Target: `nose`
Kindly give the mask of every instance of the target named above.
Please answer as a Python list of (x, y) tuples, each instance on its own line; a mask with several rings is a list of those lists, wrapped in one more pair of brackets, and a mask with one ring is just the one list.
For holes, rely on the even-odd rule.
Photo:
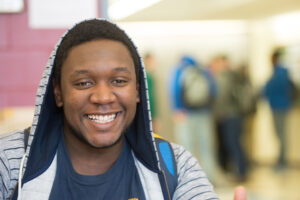
[(95, 87), (94, 86), (90, 95), (90, 101), (95, 104), (100, 104), (102, 105), (111, 103), (115, 100), (115, 96), (113, 91), (109, 84), (105, 83), (98, 83)]

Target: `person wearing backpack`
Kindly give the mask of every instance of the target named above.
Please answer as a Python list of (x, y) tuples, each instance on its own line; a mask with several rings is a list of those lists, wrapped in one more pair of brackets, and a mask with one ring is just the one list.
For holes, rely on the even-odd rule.
[(214, 184), (220, 180), (220, 176), (219, 176), (216, 162), (215, 145), (215, 137), (212, 113), (211, 107), (216, 93), (216, 85), (214, 80), (208, 70), (195, 61), (194, 57), (188, 56), (183, 56), (175, 69), (174, 78), (172, 85), (173, 87), (173, 95), (171, 99), (172, 100), (175, 129), (176, 140), (195, 155), (196, 155), (199, 161), (206, 172), (208, 177)]
[(217, 56), (213, 59), (212, 66), (217, 81), (218, 91), (214, 106), (214, 113), (217, 127), (218, 131), (218, 145), (219, 161), (222, 168), (233, 173), (235, 177), (238, 181), (245, 181), (247, 174), (247, 162), (246, 158), (241, 141), (243, 132), (243, 113), (241, 109), (241, 103), (239, 102), (243, 98), (239, 98), (241, 93), (235, 88), (240, 88), (236, 72), (231, 69), (228, 58), (223, 55), (219, 55), (221, 56)]

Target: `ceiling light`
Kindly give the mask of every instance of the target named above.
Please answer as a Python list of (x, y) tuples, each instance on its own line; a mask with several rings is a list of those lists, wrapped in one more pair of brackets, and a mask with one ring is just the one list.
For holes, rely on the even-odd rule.
[(137, 12), (158, 2), (162, 0), (116, 0), (108, 4), (108, 17), (113, 20), (118, 20), (124, 18)]

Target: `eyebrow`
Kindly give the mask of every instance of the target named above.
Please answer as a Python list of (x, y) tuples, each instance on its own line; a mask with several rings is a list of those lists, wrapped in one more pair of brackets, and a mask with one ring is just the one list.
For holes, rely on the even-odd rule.
[(84, 74), (89, 73), (89, 70), (77, 70), (72, 74)]
[(131, 72), (128, 68), (124, 67), (119, 67), (112, 69), (115, 71), (121, 72), (125, 72), (131, 74)]
[[(112, 70), (119, 72), (124, 72), (130, 74), (131, 74), (131, 72), (128, 68), (124, 67), (117, 67)], [(87, 74), (90, 73), (90, 70), (75, 70), (77, 71), (73, 72), (71, 76), (75, 76), (83, 74)]]
[(71, 74), (72, 77), (75, 76), (82, 74), (88, 74), (89, 72), (89, 70), (77, 70)]

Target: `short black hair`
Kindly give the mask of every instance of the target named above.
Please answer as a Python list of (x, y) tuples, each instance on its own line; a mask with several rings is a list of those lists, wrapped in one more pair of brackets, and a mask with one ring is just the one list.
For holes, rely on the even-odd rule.
[(281, 60), (285, 53), (285, 48), (283, 47), (278, 47), (274, 49), (271, 56), (271, 60), (274, 67), (278, 66), (276, 64)]
[(105, 20), (101, 20), (93, 19), (91, 20), (87, 20), (80, 23), (76, 25), (71, 29), (67, 33), (62, 39), (62, 40), (58, 47), (56, 54), (54, 63), (53, 76), (56, 82), (60, 84), (61, 80), (61, 70), (63, 63), (67, 57), (72, 47), (79, 45), (86, 42), (95, 40), (108, 39), (118, 41), (122, 43), (126, 46), (130, 53), (134, 62), (136, 77), (138, 83), (139, 79), (139, 69), (141, 65), (140, 59), (135, 46), (125, 32), (114, 24)]

